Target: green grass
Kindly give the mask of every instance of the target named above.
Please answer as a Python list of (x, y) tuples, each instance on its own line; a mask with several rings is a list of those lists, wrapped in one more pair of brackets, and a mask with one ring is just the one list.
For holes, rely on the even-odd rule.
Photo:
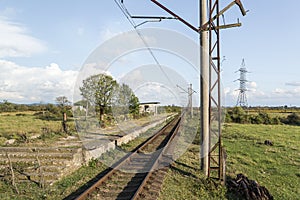
[[(69, 199), (73, 199), (73, 193), (77, 191), (80, 188), (86, 188), (87, 185), (92, 186), (86, 183), (90, 181), (101, 174), (107, 167), (105, 164), (101, 163), (101, 160), (105, 159), (107, 164), (109, 159), (121, 159), (120, 154), (117, 154), (117, 150), (111, 150), (111, 151), (104, 153), (99, 160), (94, 159), (90, 161), (87, 166), (82, 166), (80, 169), (65, 177), (51, 186), (47, 186), (43, 189), (39, 187), (36, 184), (27, 182), (25, 183), (17, 183), (17, 186), (21, 194), (16, 194), (12, 186), (10, 181), (0, 181), (0, 199), (6, 199), (4, 200), (14, 199), (16, 200), (31, 199), (35, 200), (40, 199), (45, 199), (54, 200), (67, 198)], [(145, 140), (155, 132), (159, 130), (165, 123), (162, 124), (150, 129), (135, 140), (121, 146), (122, 149), (126, 151), (131, 151), (138, 145)], [(81, 193), (79, 192), (77, 195)]]
[(28, 199), (37, 200), (41, 199), (54, 200), (62, 199), (66, 197), (79, 188), (85, 185), (89, 181), (106, 168), (105, 165), (93, 160), (87, 166), (83, 166), (78, 170), (70, 175), (50, 186), (46, 186), (45, 188), (41, 188), (36, 184), (27, 182), (25, 183), (16, 183), (17, 187), (20, 193), (18, 195), (15, 191), (9, 182), (0, 181), (0, 200), (9, 200), (13, 199), (18, 200), (23, 200)]
[[(238, 173), (243, 173), (250, 179), (255, 180), (261, 185), (266, 187), (274, 197), (276, 199), (299, 199), (300, 193), (300, 150), (299, 146), (300, 136), (300, 127), (295, 126), (275, 125), (261, 125), (225, 124), (223, 134), (223, 143), (227, 152), (227, 172), (226, 174), (228, 178), (235, 178)], [(164, 181), (159, 200), (176, 199), (238, 199), (238, 197), (219, 184), (215, 184), (210, 180), (205, 178), (199, 167), (199, 145), (193, 144), (172, 166), (167, 175)], [(264, 140), (271, 140), (275, 146), (268, 146), (264, 145)]]
[[(188, 142), (184, 144), (185, 140), (180, 138), (178, 142), (180, 147), (183, 146), (188, 146), (187, 150), (172, 164), (166, 176), (162, 186), (162, 189), (159, 196), (159, 200), (172, 200), (193, 199), (197, 200), (206, 199), (204, 200), (211, 199), (213, 200), (218, 199), (226, 199), (227, 192), (226, 188), (219, 183), (216, 183), (212, 180), (205, 177), (203, 173), (200, 169), (200, 149), (199, 140), (200, 136), (199, 131), (194, 140), (192, 144)], [(197, 124), (200, 123), (198, 119), (194, 118), (193, 120), (185, 122), (185, 137), (192, 133), (192, 136), (198, 129)], [(186, 140), (189, 141), (193, 140)]]
[[(223, 142), (227, 152), (227, 175), (233, 178), (239, 173), (243, 173), (250, 179), (254, 179), (261, 185), (265, 186), (276, 199), (299, 199), (300, 193), (300, 149), (299, 145), (300, 137), (300, 127), (295, 126), (277, 125), (226, 124), (225, 127)], [(268, 146), (263, 144), (265, 140), (271, 140), (274, 144), (274, 146)]]
[(159, 200), (183, 200), (181, 199), (190, 200), (199, 200), (203, 199), (207, 200), (209, 199), (213, 200), (218, 199), (226, 199), (226, 188), (222, 186), (218, 183), (214, 183), (211, 179), (206, 179), (204, 175), (200, 170), (199, 149), (199, 145), (192, 144), (187, 152), (186, 152), (174, 163), (173, 163), (166, 176), (162, 186), (162, 189), (159, 196)]
[[(22, 139), (21, 139), (20, 135), (25, 135), (28, 139), (32, 136), (36, 135), (40, 135), (41, 142), (48, 141), (52, 138), (56, 140), (58, 135), (63, 135), (61, 121), (50, 121), (38, 119), (34, 116), (34, 112), (27, 111), (29, 112), (22, 112), (0, 113), (0, 146), (4, 144), (7, 139), (15, 139), (22, 143)], [(69, 127), (74, 131), (74, 123), (68, 122)], [(14, 145), (19, 145), (18, 143)]]
[[(255, 180), (261, 185), (266, 187), (274, 197), (276, 199), (299, 199), (300, 193), (300, 150), (299, 146), (300, 136), (300, 127), (283, 125), (261, 125), (239, 124), (225, 124), (223, 134), (223, 143), (226, 149), (227, 155), (227, 174), (228, 178), (235, 178), (238, 173), (243, 173), (250, 179)], [(187, 151), (178, 159), (173, 163), (166, 176), (163, 185), (159, 198), (161, 200), (178, 199), (203, 199), (207, 200), (224, 199), (237, 199), (235, 195), (229, 192), (225, 187), (206, 178), (200, 170), (199, 149), (198, 141), (190, 145)], [(62, 199), (70, 194), (79, 188), (107, 167), (97, 161), (93, 161), (87, 166), (83, 166), (77, 171), (45, 189), (41, 189), (37, 186), (33, 184), (17, 184), (22, 195), (14, 194), (12, 187), (4, 182), (0, 182), (0, 199)], [(142, 137), (130, 144), (121, 146), (126, 150), (130, 150), (140, 142), (143, 138)], [(265, 140), (271, 140), (275, 146), (267, 146), (263, 144)], [(109, 152), (102, 156), (112, 157), (113, 152)], [(191, 128), (196, 127), (194, 123), (190, 123)], [(28, 186), (34, 191), (29, 192)], [(5, 194), (13, 194), (6, 197)], [(195, 137), (198, 139), (199, 135)]]
[(23, 113), (24, 115), (17, 116), (18, 112), (14, 113), (10, 113), (2, 114), (0, 116), (0, 132), (1, 134), (12, 135), (16, 133), (21, 133), (25, 132), (27, 133), (34, 134), (41, 133), (41, 129), (44, 127), (52, 128), (53, 129), (57, 129), (60, 124), (60, 122), (54, 121), (49, 121), (37, 119), (31, 112), (25, 112)]

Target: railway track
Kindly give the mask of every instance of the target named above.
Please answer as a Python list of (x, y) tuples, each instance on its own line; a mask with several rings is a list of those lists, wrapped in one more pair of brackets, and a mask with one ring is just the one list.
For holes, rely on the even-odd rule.
[(171, 143), (179, 129), (181, 121), (181, 116), (178, 116), (165, 126), (158, 132), (143, 143), (132, 152), (129, 153), (123, 158), (112, 166), (108, 172), (93, 185), (76, 198), (77, 200), (90, 199), (103, 199), (107, 200), (116, 199), (122, 200), (133, 199), (153, 199), (157, 198), (163, 178), (168, 166), (172, 160), (171, 157), (173, 149)]

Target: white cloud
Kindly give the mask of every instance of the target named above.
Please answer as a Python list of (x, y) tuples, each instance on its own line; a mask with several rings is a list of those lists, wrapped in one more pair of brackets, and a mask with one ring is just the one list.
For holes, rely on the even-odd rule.
[(287, 89), (277, 88), (273, 91), (273, 95), (274, 94), (278, 96), (282, 96), (294, 98), (298, 97), (299, 99), (300, 95), (300, 87), (297, 87), (293, 89)]
[(42, 41), (33, 37), (29, 35), (27, 29), (23, 25), (16, 23), (10, 21), (5, 18), (0, 18), (0, 39), (1, 37), (0, 44), (0, 58), (9, 57), (28, 57), (34, 54), (40, 53), (45, 51), (47, 49), (46, 48)]
[(285, 83), (285, 85), (292, 86), (300, 87), (300, 82), (296, 81), (292, 82), (289, 82)]
[[(246, 93), (247, 98), (249, 106), (262, 105), (278, 106), (281, 105), (295, 105), (299, 106), (300, 91), (300, 87), (294, 87), (293, 89), (281, 88), (276, 88), (268, 92), (263, 91), (259, 88), (255, 82), (251, 83), (251, 82), (247, 85), (249, 90)], [(239, 92), (239, 90), (234, 90), (227, 86), (224, 90), (225, 95), (226, 99), (225, 105), (235, 106)]]
[(0, 60), (0, 68), (1, 72), (0, 77), (0, 98), (15, 102), (23, 102), (27, 103), (43, 101), (44, 102), (53, 102), (56, 97), (61, 95), (66, 96), (71, 100), (73, 96), (73, 89), (75, 81), (77, 77), (78, 73), (77, 71), (65, 70), (67, 71), (62, 70), (57, 64), (53, 63), (48, 66), (42, 68), (38, 67), (28, 67), (20, 66), (12, 62), (4, 60)]
[(248, 82), (247, 87), (248, 85), (249, 89), (253, 89), (257, 88), (257, 83), (252, 81), (253, 82)]

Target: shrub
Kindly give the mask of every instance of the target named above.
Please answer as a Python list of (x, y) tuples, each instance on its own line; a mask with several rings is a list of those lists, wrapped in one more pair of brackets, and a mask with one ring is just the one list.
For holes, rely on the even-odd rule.
[[(264, 124), (268, 125), (275, 124), (280, 124), (281, 122), (278, 116), (273, 118), (269, 116), (266, 112), (260, 112), (256, 115), (248, 115), (242, 107), (234, 107), (234, 108), (230, 110), (226, 113), (225, 122), (229, 122), (228, 123), (232, 122), (237, 123), (241, 123), (246, 124), (244, 123), (257, 124)], [(295, 119), (295, 117), (289, 117), (291, 118), (290, 120), (294, 121)], [(300, 123), (300, 118), (299, 120), (299, 125)]]
[(226, 121), (237, 123), (247, 123), (248, 121), (246, 113), (242, 107), (234, 107), (233, 109), (228, 111), (226, 115)]
[(26, 114), (24, 113), (17, 113), (16, 116), (26, 116)]
[(34, 114), (38, 119), (45, 120), (49, 120), (47, 121), (54, 120), (59, 120), (61, 119), (61, 115), (55, 114), (48, 111), (44, 111), (46, 112), (39, 112)]
[(7, 140), (8, 139), (4, 137), (0, 137), (0, 146), (3, 146)]

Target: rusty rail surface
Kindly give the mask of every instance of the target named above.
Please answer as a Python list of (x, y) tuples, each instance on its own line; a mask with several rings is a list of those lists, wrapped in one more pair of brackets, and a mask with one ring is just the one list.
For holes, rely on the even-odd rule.
[(77, 200), (90, 199), (144, 199), (145, 195), (144, 191), (151, 177), (154, 178), (158, 170), (167, 166), (170, 164), (170, 156), (167, 151), (168, 151), (171, 142), (179, 130), (182, 116), (177, 116), (154, 135), (148, 139), (132, 152), (128, 154), (110, 168), (112, 169), (89, 188), (76, 198)]

